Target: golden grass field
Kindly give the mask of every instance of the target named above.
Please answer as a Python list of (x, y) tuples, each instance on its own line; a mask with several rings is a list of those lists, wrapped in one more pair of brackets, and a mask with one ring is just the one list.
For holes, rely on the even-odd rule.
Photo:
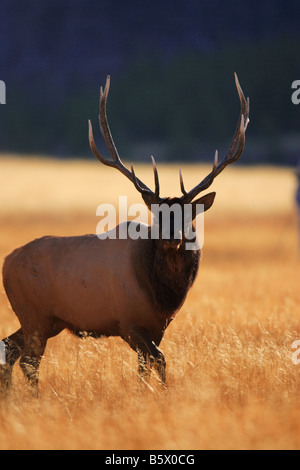
[[(294, 204), (295, 180), (292, 170), (268, 167), (247, 168), (231, 167), (219, 176), (213, 187), (217, 192), (216, 204), (205, 216), (205, 240), (202, 263), (197, 280), (177, 318), (169, 327), (161, 344), (167, 363), (168, 391), (162, 389), (154, 372), (147, 387), (137, 378), (137, 355), (119, 338), (78, 340), (66, 331), (49, 341), (40, 370), (41, 398), (33, 399), (28, 392), (19, 366), (15, 365), (11, 397), (0, 402), (0, 449), (181, 449), (300, 449), (300, 366), (292, 363), (292, 343), (300, 338), (300, 260), (298, 254), (297, 219)], [(140, 196), (125, 178), (108, 168), (102, 167), (96, 162), (66, 161), (2, 157), (0, 161), (0, 261), (17, 246), (46, 234), (69, 235), (95, 232), (97, 223), (96, 207), (103, 202), (116, 203), (119, 194), (128, 195), (129, 202), (140, 202)], [(12, 333), (19, 325), (1, 287), (0, 294), (0, 339)], [(164, 167), (158, 163), (163, 195), (179, 195), (180, 191), (177, 165)], [(209, 171), (208, 167), (182, 165), (186, 188), (194, 186)], [(136, 173), (148, 184), (152, 184), (151, 164), (144, 166), (136, 165)]]

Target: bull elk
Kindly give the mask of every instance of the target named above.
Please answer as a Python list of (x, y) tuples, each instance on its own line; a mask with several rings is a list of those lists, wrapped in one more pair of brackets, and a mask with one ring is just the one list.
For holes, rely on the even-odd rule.
[[(201, 249), (185, 250), (186, 238), (184, 231), (175, 229), (175, 225), (170, 227), (170, 234), (167, 239), (163, 236), (160, 219), (152, 222), (158, 225), (159, 236), (155, 239), (120, 239), (100, 239), (95, 235), (64, 237), (50, 236), (35, 240), (16, 250), (5, 259), (3, 270), (3, 284), (11, 305), (20, 322), (21, 328), (3, 340), (6, 351), (6, 364), (1, 366), (1, 383), (4, 390), (10, 389), (13, 366), (20, 356), (20, 365), (33, 391), (38, 391), (38, 370), (48, 339), (67, 329), (79, 337), (89, 335), (96, 338), (103, 336), (120, 336), (137, 352), (139, 373), (143, 379), (148, 379), (152, 365), (156, 370), (162, 383), (166, 382), (166, 362), (159, 346), (167, 327), (182, 305), (195, 279), (199, 266)], [(197, 185), (188, 192), (185, 188), (181, 171), (180, 176), (181, 197), (161, 198), (158, 172), (153, 158), (155, 188), (154, 192), (137, 177), (132, 166), (130, 170), (122, 163), (112, 137), (106, 115), (106, 106), (110, 82), (108, 75), (104, 91), (100, 89), (100, 128), (112, 159), (105, 159), (99, 152), (95, 144), (91, 122), (89, 120), (89, 141), (92, 152), (101, 163), (116, 169), (132, 182), (150, 211), (153, 204), (167, 204), (170, 209), (176, 203), (182, 207), (186, 204), (192, 205), (194, 219), (197, 205), (202, 204), (204, 212), (211, 207), (215, 198), (214, 191), (195, 200), (197, 195), (211, 186), (215, 178), (230, 164), (237, 161), (244, 149), (245, 133), (249, 119), (249, 100), (245, 99), (236, 74), (235, 81), (241, 107), (237, 126), (229, 149), (223, 160), (219, 163), (217, 151), (211, 172)]]

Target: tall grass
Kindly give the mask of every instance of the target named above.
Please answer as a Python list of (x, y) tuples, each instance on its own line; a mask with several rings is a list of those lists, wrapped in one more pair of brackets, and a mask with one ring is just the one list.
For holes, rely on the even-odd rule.
[[(217, 194), (215, 205), (205, 217), (205, 243), (202, 262), (197, 280), (177, 318), (170, 325), (161, 344), (167, 361), (168, 391), (162, 389), (154, 372), (148, 385), (138, 379), (136, 354), (119, 338), (78, 340), (66, 331), (49, 341), (40, 370), (41, 397), (36, 401), (27, 392), (24, 379), (18, 365), (14, 367), (12, 396), (0, 402), (0, 449), (300, 449), (300, 367), (292, 363), (292, 342), (300, 338), (300, 299), (299, 280), (300, 266), (297, 249), (297, 224), (293, 203), (294, 182), (292, 171), (272, 168), (230, 168), (215, 183)], [(127, 182), (110, 170), (93, 163), (2, 159), (0, 163), (0, 260), (15, 247), (44, 234), (74, 234), (94, 232), (97, 223), (96, 206), (102, 202), (116, 202), (118, 194), (128, 194), (130, 202), (139, 202), (139, 197)], [(18, 329), (19, 325), (1, 288), (0, 297), (0, 338)], [(179, 194), (177, 167), (159, 167), (163, 194)], [(187, 187), (194, 185), (209, 169), (200, 167), (183, 167)], [(136, 167), (137, 174), (150, 185), (152, 177), (150, 167)]]

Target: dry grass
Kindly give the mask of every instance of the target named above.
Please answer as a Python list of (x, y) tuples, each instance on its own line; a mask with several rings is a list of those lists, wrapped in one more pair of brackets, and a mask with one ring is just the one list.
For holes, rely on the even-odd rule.
[[(16, 365), (12, 396), (0, 403), (0, 448), (5, 449), (291, 449), (300, 449), (300, 367), (292, 363), (292, 342), (300, 338), (300, 301), (299, 278), (300, 265), (297, 253), (297, 225), (293, 205), (294, 178), (291, 171), (271, 168), (231, 168), (226, 171), (215, 184), (218, 196), (214, 207), (206, 216), (204, 257), (197, 281), (178, 317), (170, 326), (161, 345), (168, 363), (168, 392), (162, 390), (154, 373), (148, 387), (138, 381), (136, 355), (118, 338), (80, 341), (65, 332), (49, 341), (41, 368), (41, 398), (33, 400), (26, 390), (21, 372)], [(140, 202), (139, 197), (126, 181), (111, 171), (93, 163), (1, 159), (0, 164), (0, 262), (15, 247), (44, 234), (76, 234), (94, 232), (97, 222), (95, 211), (100, 202), (116, 202), (118, 194), (128, 194), (130, 202)], [(0, 299), (0, 338), (19, 327), (1, 288)], [(177, 167), (161, 167), (160, 172), (164, 193), (176, 194), (179, 190)], [(183, 167), (187, 187), (194, 185), (207, 169), (200, 167)], [(151, 185), (152, 176), (149, 167), (137, 167), (137, 173)]]

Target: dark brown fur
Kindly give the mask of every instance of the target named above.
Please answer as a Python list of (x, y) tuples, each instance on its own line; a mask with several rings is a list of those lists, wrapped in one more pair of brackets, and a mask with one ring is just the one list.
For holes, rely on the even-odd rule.
[(198, 271), (200, 259), (200, 251), (186, 251), (183, 244), (177, 251), (172, 249), (165, 250), (160, 240), (146, 240), (140, 253), (137, 257), (135, 265), (136, 269), (137, 278), (142, 286), (158, 309), (167, 319), (173, 317), (183, 304), (189, 290), (194, 282)]

